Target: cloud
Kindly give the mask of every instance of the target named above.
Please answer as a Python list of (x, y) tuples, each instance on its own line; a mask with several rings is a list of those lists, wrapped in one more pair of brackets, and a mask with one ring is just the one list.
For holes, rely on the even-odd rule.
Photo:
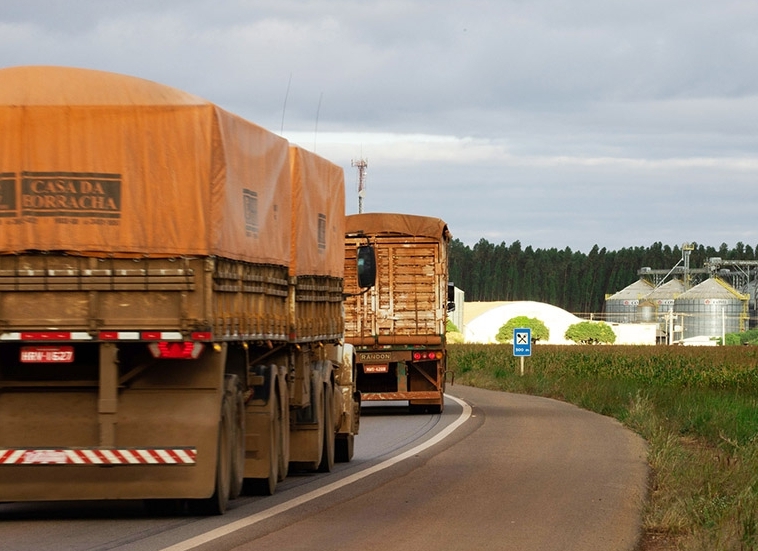
[(633, 2), (542, 0), (381, 0), (361, 2), (342, 0), (72, 0), (6, 0), (0, 17), (0, 65), (61, 64), (120, 72), (158, 81), (206, 98), (333, 160), (345, 169), (349, 209), (356, 209), (354, 158), (369, 160), (366, 208), (438, 215), (448, 221), (454, 235), (473, 245), (481, 238), (587, 250), (596, 243), (609, 248), (664, 242), (758, 242), (752, 213), (755, 197), (758, 106), (758, 4), (736, 0), (640, 0)]

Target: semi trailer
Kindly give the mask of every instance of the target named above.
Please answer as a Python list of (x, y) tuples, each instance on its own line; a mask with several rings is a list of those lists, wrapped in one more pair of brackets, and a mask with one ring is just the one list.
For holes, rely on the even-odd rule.
[[(447, 376), (446, 331), (447, 312), (454, 308), (453, 297), (454, 287), (448, 280), (448, 247), (451, 236), (446, 223), (439, 218), (397, 213), (360, 213), (347, 216), (346, 224), (345, 271), (347, 279), (354, 282), (357, 268), (375, 261), (376, 284), (362, 292), (353, 282), (346, 286), (349, 296), (346, 305), (346, 342), (355, 346), (357, 366), (357, 382), (362, 401), (407, 401), (412, 411), (421, 410), (440, 412), (444, 409), (444, 394)], [(359, 262), (361, 247), (371, 246), (375, 255), (366, 262)]]
[(0, 69), (0, 501), (103, 500), (143, 500), (150, 507), (174, 506), (209, 514), (223, 514), (229, 501), (246, 491), (271, 495), (290, 470), (329, 471), (335, 461), (350, 461), (361, 415), (353, 347), (344, 342), (344, 176), (341, 168), (204, 99), (173, 88), (134, 77), (85, 69), (34, 66)]

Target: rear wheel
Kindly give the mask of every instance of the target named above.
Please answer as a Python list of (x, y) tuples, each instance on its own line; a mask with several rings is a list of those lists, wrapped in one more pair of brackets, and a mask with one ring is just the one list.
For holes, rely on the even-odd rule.
[(280, 479), (281, 456), (283, 455), (281, 424), (281, 411), (279, 405), (279, 399), (278, 392), (274, 391), (271, 398), (272, 415), (271, 424), (269, 428), (270, 435), (269, 444), (269, 470), (267, 478), (254, 478), (246, 479), (245, 484), (246, 493), (250, 493), (256, 495), (274, 495), (277, 483)]
[(331, 472), (334, 466), (335, 458), (335, 432), (333, 418), (333, 402), (332, 389), (330, 385), (325, 385), (323, 393), (323, 423), (324, 427), (323, 436), (323, 444), (322, 457), (318, 467), (318, 472)]
[(230, 376), (228, 383), (228, 390), (233, 397), (234, 408), (234, 412), (233, 416), (234, 420), (233, 428), (234, 430), (231, 472), (230, 499), (234, 499), (240, 495), (242, 491), (244, 479), (245, 457), (245, 403), (243, 390), (239, 384), (236, 376)]
[(335, 441), (335, 461), (340, 462), (348, 462), (353, 458), (354, 452), (354, 435), (350, 434), (351, 435), (338, 435)]
[(440, 414), (443, 412), (444, 408), (444, 395), (440, 395), (440, 403), (438, 404), (432, 404), (428, 406), (428, 409), (429, 413), (436, 414)]
[(221, 416), (217, 449), (217, 457), (214, 495), (206, 499), (190, 500), (189, 505), (191, 513), (202, 515), (220, 515), (224, 513), (228, 505), (231, 488), (232, 458), (234, 426), (233, 411), (230, 395), (225, 392), (222, 402)]
[(276, 415), (275, 427), (279, 436), (278, 459), (278, 480), (282, 481), (287, 477), (289, 469), (289, 405), (286, 395), (282, 395), (282, 402), (278, 404), (280, 406), (275, 413)]
[(305, 416), (310, 424), (311, 421), (315, 426), (312, 430), (317, 431), (313, 438), (318, 447), (315, 451), (315, 461), (299, 461), (294, 464), (295, 468), (307, 471), (319, 471), (324, 462), (325, 446), (325, 411), (324, 386), (319, 382), (313, 379), (311, 389), (311, 403)]
[(414, 414), (441, 414), (444, 409), (443, 404), (409, 404), (409, 413)]
[(143, 502), (147, 516), (155, 517), (173, 516), (183, 514), (184, 501), (180, 499), (147, 499)]

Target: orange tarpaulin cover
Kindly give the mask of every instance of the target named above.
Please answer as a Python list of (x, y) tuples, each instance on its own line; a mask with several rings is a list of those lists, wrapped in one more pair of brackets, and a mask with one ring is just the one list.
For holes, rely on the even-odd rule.
[(92, 70), (57, 67), (19, 67), (0, 70), (0, 254), (39, 250), (99, 255), (147, 256), (216, 255), (252, 262), (289, 265), (292, 199), (287, 141), (203, 99), (169, 87), (133, 77)]
[(290, 275), (309, 275), (330, 276), (342, 278), (344, 271), (344, 248), (345, 226), (344, 174), (341, 168), (324, 159), (297, 146), (290, 146), (291, 169), (293, 184), (293, 240), (292, 261), (290, 265)]
[(441, 241), (447, 241), (452, 238), (445, 222), (439, 218), (416, 215), (393, 213), (362, 213), (346, 216), (346, 234), (351, 235), (362, 233), (368, 236), (372, 235), (391, 234), (415, 237), (424, 237), (431, 238)]

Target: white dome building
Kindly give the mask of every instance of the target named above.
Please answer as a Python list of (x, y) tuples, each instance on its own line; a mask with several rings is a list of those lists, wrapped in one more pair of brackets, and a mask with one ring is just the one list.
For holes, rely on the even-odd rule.
[[(564, 335), (569, 326), (586, 320), (578, 317), (560, 308), (545, 303), (530, 301), (517, 301), (515, 302), (487, 303), (467, 303), (465, 313), (472, 312), (475, 317), (464, 323), (464, 341), (468, 343), (497, 343), (496, 336), (500, 328), (511, 319), (518, 316), (525, 316), (538, 319), (543, 322), (550, 332), (548, 341), (538, 341), (542, 344), (573, 344), (573, 342), (565, 339)], [(483, 306), (480, 308), (474, 308), (474, 304)]]
[[(587, 320), (576, 316), (563, 309), (546, 303), (530, 301), (516, 301), (512, 302), (491, 302), (465, 303), (463, 334), (465, 343), (494, 344), (498, 342), (496, 336), (500, 328), (511, 319), (518, 316), (524, 316), (541, 320), (549, 330), (549, 339), (538, 344), (575, 344), (564, 336), (566, 331), (570, 326)], [(655, 345), (657, 323), (609, 323), (616, 335), (616, 344)]]

